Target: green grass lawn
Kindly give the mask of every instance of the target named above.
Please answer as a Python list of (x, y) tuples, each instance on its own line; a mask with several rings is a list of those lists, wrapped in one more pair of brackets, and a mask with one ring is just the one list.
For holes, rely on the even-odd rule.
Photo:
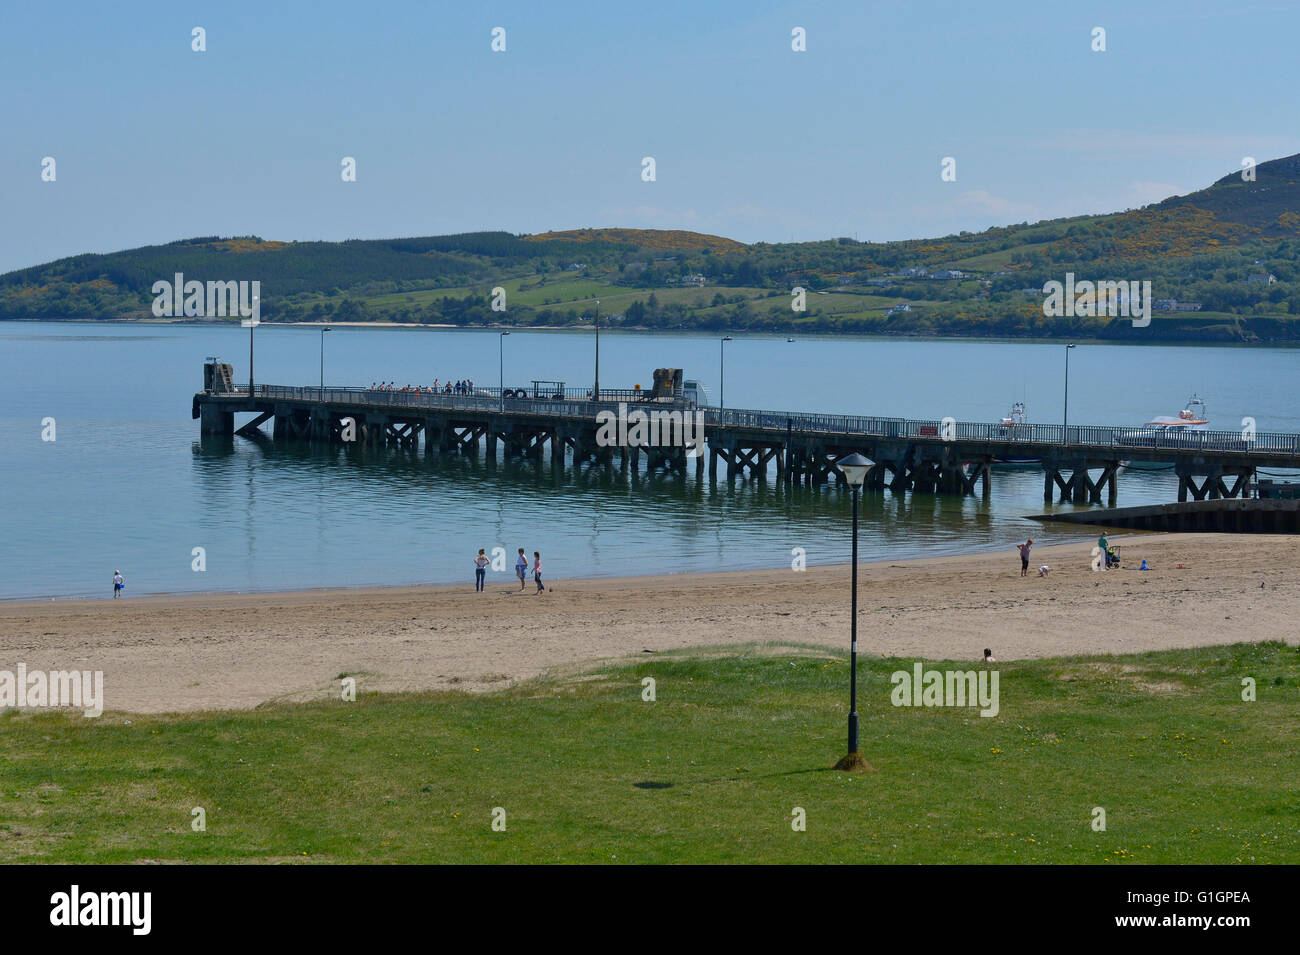
[[(846, 661), (809, 648), (757, 646), (722, 654), (649, 655), (637, 665), (527, 684), (494, 695), (367, 695), (362, 674), (358, 700), (173, 716), (7, 712), (0, 720), (0, 858), (8, 861), (109, 863), (140, 860), (354, 862), (809, 862), (1300, 863), (1299, 651), (1278, 642), (1128, 656), (1000, 663), (1000, 715), (982, 719), (974, 709), (893, 707), (889, 675), (914, 661), (865, 658), (859, 662), (863, 752), (876, 771), (851, 776), (829, 769), (844, 749), (848, 672)], [(1258, 701), (1242, 702), (1242, 677), (1256, 680)], [(206, 809), (206, 832), (191, 830), (192, 808)], [(642, 701), (644, 677), (656, 680), (656, 701)], [(1092, 829), (1095, 806), (1106, 812), (1106, 831)], [(505, 832), (491, 828), (495, 807), (505, 810)], [(806, 832), (792, 829), (797, 807), (806, 814)], [(936, 669), (977, 669), (983, 665), (928, 663)]]

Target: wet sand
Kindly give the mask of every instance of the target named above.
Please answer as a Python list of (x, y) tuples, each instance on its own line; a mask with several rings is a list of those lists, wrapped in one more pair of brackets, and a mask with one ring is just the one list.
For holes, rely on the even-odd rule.
[[(201, 595), (0, 604), (0, 668), (103, 670), (107, 710), (159, 712), (253, 707), (271, 701), (302, 701), (338, 695), (340, 674), (355, 675), (360, 692), (495, 687), (560, 669), (684, 648), (789, 641), (846, 654), (849, 636), (849, 566), (811, 568), (556, 582), (540, 597), (506, 574), (490, 574), (486, 592), (474, 593), (471, 567), (464, 586)], [(1300, 560), (1300, 537), (1260, 535), (1172, 534), (1113, 537), (1132, 567), (1145, 555), (1154, 570), (1090, 571), (1090, 543), (1034, 548), (1030, 578), (1019, 577), (1019, 556), (1009, 542), (1006, 552), (862, 564), (859, 577), (861, 652), (930, 659), (976, 660), (988, 646), (998, 659), (1129, 652), (1261, 640), (1297, 641), (1300, 601), (1295, 569)], [(1031, 575), (1043, 562), (1054, 568), (1046, 579)]]

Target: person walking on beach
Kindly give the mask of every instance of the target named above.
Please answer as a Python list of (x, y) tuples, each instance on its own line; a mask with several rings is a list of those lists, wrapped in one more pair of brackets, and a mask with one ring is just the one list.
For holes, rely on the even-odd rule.
[(521, 591), (525, 590), (528, 564), (523, 547), (519, 548), (515, 567), (517, 576), (520, 581)]
[(1030, 556), (1030, 551), (1033, 543), (1032, 539), (1028, 539), (1024, 544), (1017, 545), (1017, 549), (1019, 550), (1022, 563), (1020, 576), (1023, 577), (1027, 576)]
[(1098, 546), (1100, 553), (1100, 570), (1104, 571), (1108, 569), (1109, 564), (1108, 553), (1108, 540), (1104, 533), (1098, 538)]
[(485, 579), (486, 569), (489, 563), (489, 559), (485, 556), (485, 549), (481, 548), (475, 560), (475, 582), (476, 592), (482, 592), (485, 588)]
[(116, 599), (120, 596), (124, 588), (124, 580), (119, 570), (115, 570), (113, 578), (113, 598)]
[(534, 573), (534, 577), (537, 587), (535, 595), (542, 594), (545, 590), (541, 576), (542, 565), (540, 557), (540, 553), (535, 551), (534, 554), (534, 563), (533, 567)]

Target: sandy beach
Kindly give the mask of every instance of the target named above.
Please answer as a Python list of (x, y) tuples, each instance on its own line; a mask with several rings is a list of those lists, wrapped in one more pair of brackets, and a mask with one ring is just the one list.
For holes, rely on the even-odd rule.
[[(465, 586), (206, 595), (0, 604), (0, 668), (103, 670), (107, 710), (158, 712), (254, 707), (272, 701), (304, 701), (338, 694), (340, 673), (357, 677), (359, 692), (496, 687), (552, 670), (682, 648), (771, 641), (808, 644), (844, 655), (848, 643), (849, 566), (579, 581), (555, 580), (551, 591), (538, 597), (505, 574), (492, 574), (482, 595)], [(943, 659), (975, 659), (989, 646), (999, 660), (1074, 654), (1105, 654), (1261, 640), (1297, 641), (1300, 593), (1292, 572), (1300, 557), (1300, 539), (1289, 536), (1186, 534), (1115, 536), (1130, 567), (1146, 556), (1154, 570), (1090, 571), (1090, 543), (1034, 548), (1030, 577), (1019, 577), (1019, 557), (1009, 542), (1007, 552), (863, 564), (860, 573), (860, 648), (864, 653)], [(1045, 579), (1031, 573), (1044, 562), (1053, 568)]]

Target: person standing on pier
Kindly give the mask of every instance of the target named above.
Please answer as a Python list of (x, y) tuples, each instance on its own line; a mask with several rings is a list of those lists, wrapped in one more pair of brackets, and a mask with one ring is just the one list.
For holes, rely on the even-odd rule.
[(489, 560), (485, 554), (485, 549), (480, 549), (475, 560), (475, 582), (476, 592), (482, 592), (485, 588), (485, 575)]
[(113, 578), (113, 598), (116, 599), (120, 596), (124, 588), (124, 580), (119, 570), (115, 570)]
[(540, 557), (540, 553), (535, 551), (534, 554), (534, 566), (533, 564), (534, 577), (537, 587), (535, 595), (542, 594), (545, 590), (541, 576), (542, 564)]
[(521, 585), (520, 589), (523, 591), (526, 586), (526, 579), (528, 564), (523, 547), (519, 548), (516, 563), (516, 573)]
[(1024, 544), (1016, 545), (1021, 557), (1022, 563), (1020, 577), (1026, 577), (1029, 564), (1030, 552), (1033, 543), (1032, 539), (1028, 539)]

